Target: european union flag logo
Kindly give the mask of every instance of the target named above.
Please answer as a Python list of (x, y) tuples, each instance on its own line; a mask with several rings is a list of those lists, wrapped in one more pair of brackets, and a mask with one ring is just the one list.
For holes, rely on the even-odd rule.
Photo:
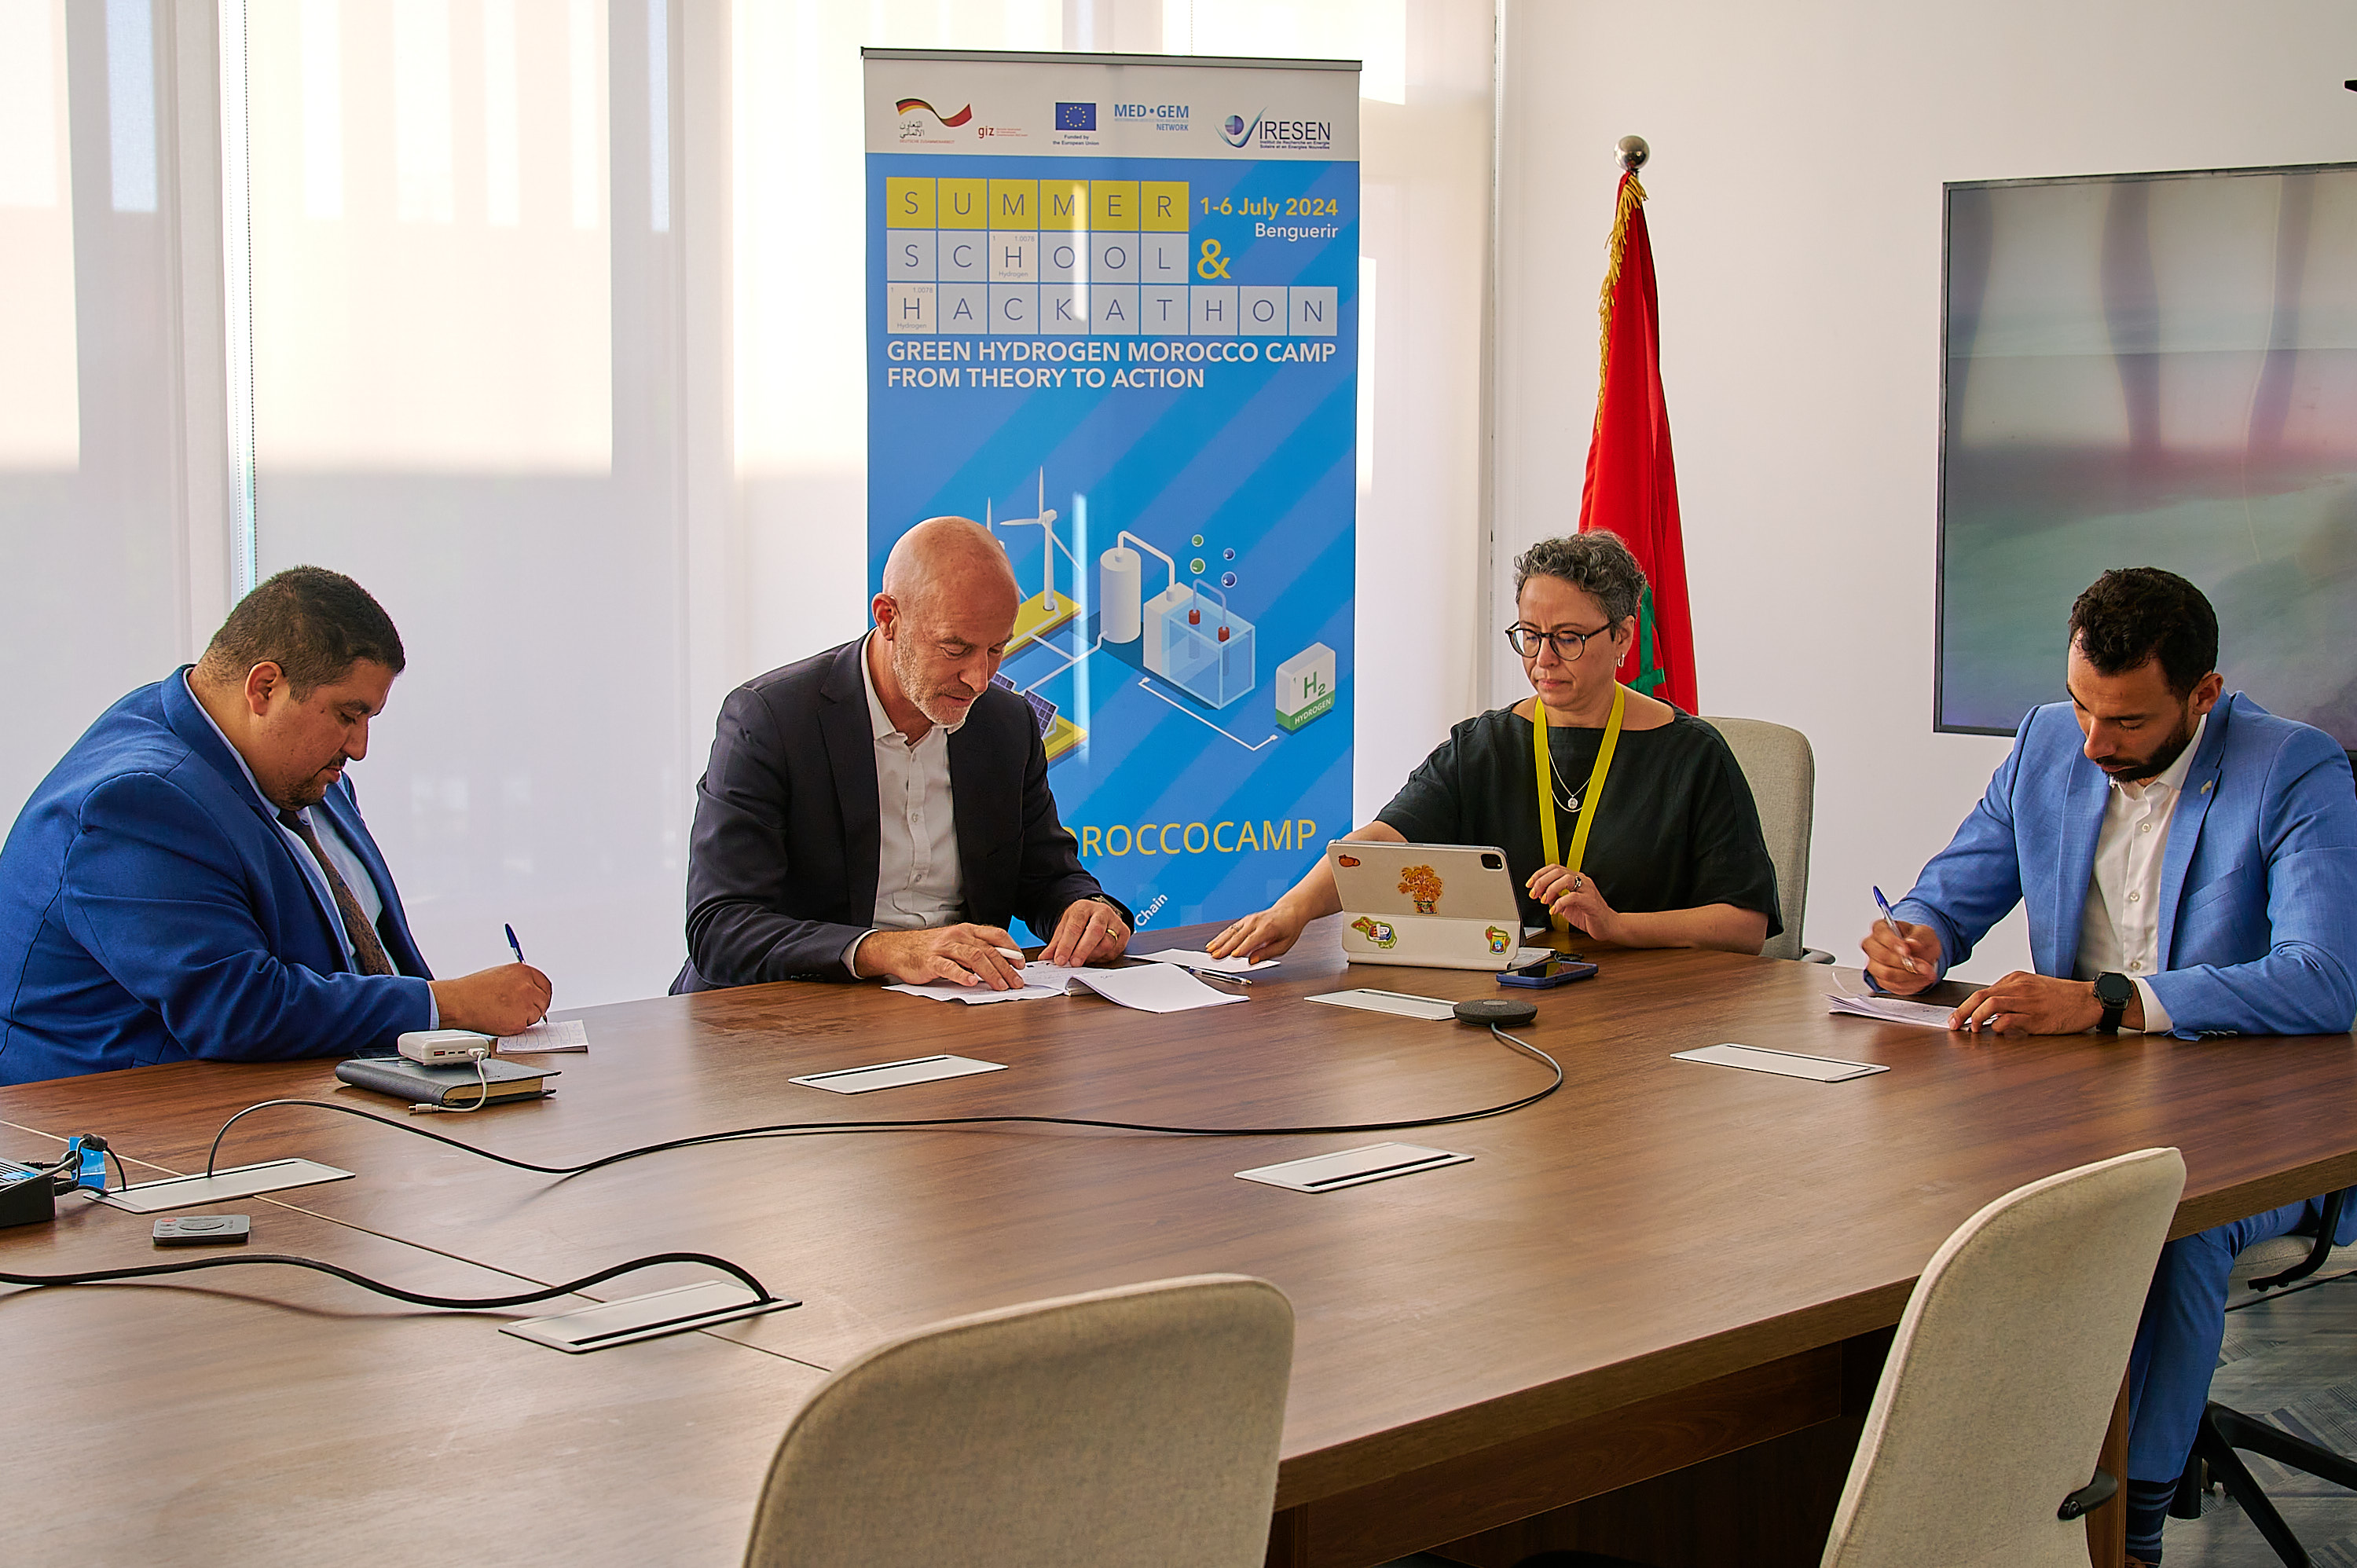
[(1093, 102), (1058, 102), (1056, 106), (1055, 128), (1060, 131), (1095, 131), (1097, 127), (1097, 105)]

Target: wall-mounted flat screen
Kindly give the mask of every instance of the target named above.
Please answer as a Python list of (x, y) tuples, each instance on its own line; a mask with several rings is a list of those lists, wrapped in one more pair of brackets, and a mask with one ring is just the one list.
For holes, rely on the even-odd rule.
[(2222, 675), (2272, 712), (2313, 723), (2357, 750), (2357, 164), (1954, 184), (1946, 187), (1945, 335), (1936, 728), (2010, 735), (2032, 705), (2063, 699), (2066, 615), (2075, 596), (2107, 567), (2152, 564), (2181, 574), (2201, 586), (2220, 613)]

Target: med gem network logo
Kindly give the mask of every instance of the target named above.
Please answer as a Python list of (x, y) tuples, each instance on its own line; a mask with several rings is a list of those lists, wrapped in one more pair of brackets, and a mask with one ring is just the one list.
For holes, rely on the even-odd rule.
[(1095, 131), (1097, 127), (1097, 104), (1093, 102), (1060, 102), (1055, 104), (1055, 129), (1061, 131)]

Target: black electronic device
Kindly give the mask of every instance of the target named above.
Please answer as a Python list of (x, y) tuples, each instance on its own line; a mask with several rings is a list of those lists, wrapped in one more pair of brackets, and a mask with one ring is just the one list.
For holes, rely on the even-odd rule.
[(1538, 1011), (1535, 1003), (1517, 998), (1478, 998), (1456, 1003), (1453, 1008), (1454, 1016), (1460, 1022), (1488, 1026), (1511, 1027), (1529, 1024), (1536, 1018)]
[(243, 1244), (250, 1239), (251, 1219), (242, 1213), (186, 1216), (156, 1220), (152, 1233), (154, 1243), (159, 1247)]
[[(2104, 569), (2132, 563), (2167, 565), (2190, 575), (2216, 610), (2219, 672), (2276, 716), (2314, 724), (2357, 755), (2357, 643), (2342, 633), (2357, 618), (2357, 578), (2339, 566), (2357, 553), (2357, 380), (2348, 376), (2346, 323), (2357, 303), (2357, 232), (2341, 217), (2357, 199), (2357, 162), (1963, 181), (1945, 186), (1944, 334), (1934, 646), (1933, 728), (2013, 738), (2031, 706), (2067, 701), (2063, 660), (2054, 656), (2074, 597)], [(2262, 316), (2226, 349), (2221, 322)]]
[(2093, 994), (2103, 1010), (2096, 1028), (2100, 1033), (2115, 1034), (2118, 1030), (2125, 1009), (2137, 996), (2134, 983), (2126, 975), (2115, 972), (2106, 972), (2098, 976), (2093, 984)]
[(0, 1161), (0, 1228), (49, 1221), (55, 1219), (55, 1191), (49, 1170), (13, 1162)]
[(1593, 977), (1598, 971), (1595, 963), (1566, 955), (1552, 954), (1537, 962), (1503, 972), (1497, 977), (1501, 985), (1525, 988), (1550, 988)]

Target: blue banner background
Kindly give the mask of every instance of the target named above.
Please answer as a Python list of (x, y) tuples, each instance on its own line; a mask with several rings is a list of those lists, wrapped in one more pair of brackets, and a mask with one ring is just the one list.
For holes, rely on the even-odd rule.
[[(1328, 840), (1351, 826), (1358, 323), (1357, 163), (877, 154), (868, 156), (869, 544), (871, 592), (894, 540), (929, 515), (1028, 519), (1039, 515), (1042, 481), (1058, 545), (1054, 585), (1076, 602), (1076, 620), (1009, 654), (1001, 674), (1049, 701), (1084, 735), (1049, 766), (1060, 811), (1093, 875), (1137, 912), (1141, 929), (1231, 917), (1262, 907), (1300, 876)], [(905, 177), (1188, 181), (1190, 262), (1216, 241), (1227, 284), (1336, 287), (1339, 328), (1333, 338), (910, 337), (886, 331), (886, 179)], [(1254, 628), (1254, 684), (1222, 707), (1141, 666), (1139, 648), (1103, 642), (1098, 560), (1125, 529), (1173, 558), (1183, 586), (1197, 559), (1234, 615)], [(1010, 365), (1063, 369), (1066, 360), (993, 360), (996, 344), (1027, 356), (1060, 345), (1114, 345), (1120, 358), (1089, 362), (1108, 384), (1028, 387), (896, 385), (895, 344), (971, 344), (974, 358), (950, 361), (962, 371)], [(1290, 732), (1276, 723), (1277, 666), (1317, 643), (1334, 652), (1332, 708)], [(999, 531), (1028, 595), (1042, 581), (1042, 531), (1020, 526)], [(1203, 343), (1258, 345), (1253, 363), (1132, 358)], [(1201, 386), (1112, 384), (1137, 369), (1200, 371)], [(1335, 217), (1284, 218), (1289, 199), (1331, 198)], [(1151, 601), (1168, 578), (1160, 561), (1145, 554), (1143, 593)], [(1334, 228), (1330, 237), (1290, 240), (1260, 235), (1259, 228)], [(1327, 353), (1331, 357), (1269, 360), (1270, 352)]]

